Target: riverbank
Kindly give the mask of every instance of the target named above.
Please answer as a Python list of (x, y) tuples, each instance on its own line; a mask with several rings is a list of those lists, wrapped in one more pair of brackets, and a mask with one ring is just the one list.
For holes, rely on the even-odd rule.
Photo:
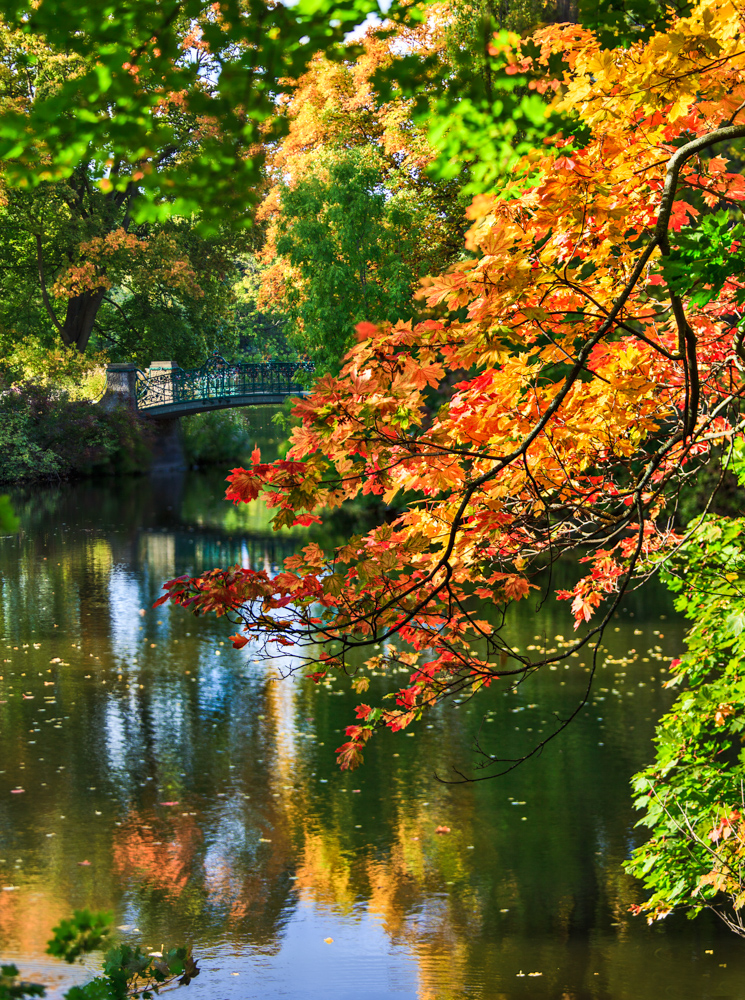
[[(75, 397), (65, 388), (57, 384), (25, 381), (0, 390), (0, 486), (7, 488), (13, 485), (103, 476), (122, 476), (149, 472), (153, 456), (153, 436), (148, 421), (140, 419), (135, 412), (122, 408), (104, 410), (95, 399)], [(181, 431), (185, 461), (188, 466), (222, 465), (226, 468), (250, 461), (251, 450), (257, 445), (276, 454), (276, 431), (271, 422), (277, 407), (255, 407), (248, 411), (244, 409), (216, 411), (182, 418)]]

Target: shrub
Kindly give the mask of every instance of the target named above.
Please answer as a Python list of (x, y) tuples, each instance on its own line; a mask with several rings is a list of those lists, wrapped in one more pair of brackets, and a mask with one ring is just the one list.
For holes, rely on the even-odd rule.
[(148, 443), (135, 415), (122, 410), (107, 414), (89, 400), (71, 399), (68, 393), (37, 382), (26, 381), (0, 390), (0, 481), (9, 482), (111, 472), (136, 472), (146, 467), (149, 457)]

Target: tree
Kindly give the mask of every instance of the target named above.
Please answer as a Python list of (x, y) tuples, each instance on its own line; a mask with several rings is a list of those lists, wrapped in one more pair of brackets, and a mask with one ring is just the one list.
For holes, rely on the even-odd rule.
[[(338, 754), (342, 768), (359, 765), (365, 744), (377, 728), (404, 729), (443, 699), (499, 682), (513, 686), (539, 668), (590, 644), (596, 661), (605, 626), (629, 582), (647, 571), (650, 556), (681, 544), (666, 516), (666, 502), (714, 446), (742, 438), (743, 343), (741, 262), (743, 178), (717, 150), (744, 137), (745, 59), (738, 47), (740, 15), (729, 3), (703, 3), (663, 31), (614, 51), (603, 50), (594, 32), (576, 25), (544, 27), (524, 44), (513, 35), (494, 38), (495, 59), (518, 86), (555, 94), (551, 109), (569, 121), (574, 139), (556, 133), (518, 160), (508, 192), (475, 197), (466, 242), (469, 257), (421, 285), (429, 317), (393, 325), (362, 323), (340, 376), (319, 379), (311, 397), (298, 402), (291, 450), (285, 460), (231, 471), (226, 497), (244, 503), (260, 495), (275, 509), (274, 527), (318, 521), (323, 511), (361, 494), (374, 494), (403, 511), (396, 518), (328, 553), (310, 543), (276, 576), (235, 567), (168, 582), (164, 598), (198, 613), (215, 612), (243, 625), (233, 644), (257, 640), (317, 680), (332, 670), (355, 672), (354, 687), (364, 692), (368, 680), (352, 656), (380, 645), (366, 666), (385, 673), (408, 667), (408, 681), (389, 692), (395, 706), (361, 704)], [(507, 606), (538, 591), (539, 573), (563, 552), (583, 552), (580, 579), (556, 597), (571, 601), (578, 631), (574, 647), (533, 657), (511, 644)], [(518, 763), (481, 744), (477, 778), (506, 771)], [(438, 410), (429, 405), (449, 371), (463, 374)], [(563, 719), (549, 739), (572, 720)]]
[[(224, 279), (231, 266), (227, 251), (231, 241), (223, 236), (221, 244), (201, 238), (189, 222), (134, 225), (131, 211), (141, 195), (136, 183), (116, 186), (124, 160), (111, 157), (104, 176), (90, 151), (65, 177), (55, 180), (41, 178), (33, 189), (6, 188), (0, 223), (3, 262), (2, 321), (6, 341), (13, 342), (31, 334), (61, 339), (64, 345), (84, 352), (92, 336), (107, 346), (115, 345), (126, 356), (128, 347), (135, 347), (157, 324), (158, 313), (167, 312), (170, 327), (180, 326), (178, 314), (191, 314), (192, 328), (211, 326), (199, 309), (204, 302), (218, 318), (226, 311), (215, 292), (227, 286)], [(38, 35), (1, 25), (0, 30), (3, 75), (0, 96), (4, 116), (31, 116), (93, 67), (94, 56), (62, 51)], [(162, 167), (168, 159), (192, 156), (201, 144), (199, 123), (184, 112), (183, 101), (160, 98), (160, 114), (172, 127), (172, 144), (141, 160), (141, 171)], [(35, 151), (42, 164), (47, 158), (43, 139)], [(12, 179), (13, 162), (6, 166), (6, 179)]]
[[(268, 2), (250, 5), (238, 0), (216, 4), (198, 0), (172, 0), (159, 4), (125, 3), (104, 11), (95, 0), (87, 4), (6, 0), (0, 6), (0, 36), (2, 120), (0, 146), (7, 203), (2, 221), (13, 272), (35, 277), (36, 295), (23, 288), (28, 322), (50, 324), (66, 345), (84, 351), (104, 309), (107, 334), (127, 352), (134, 330), (147, 336), (163, 319), (196, 330), (216, 303), (224, 313), (219, 294), (226, 286), (225, 247), (205, 239), (251, 223), (251, 202), (262, 181), (262, 147), (282, 128), (273, 109), (276, 94), (301, 73), (316, 51), (334, 48), (347, 31), (378, 6), (371, 0), (343, 0), (337, 5), (309, 2), (288, 8)], [(177, 298), (180, 309), (164, 309), (164, 301)], [(180, 221), (160, 228), (170, 216)], [(123, 299), (134, 296), (130, 311)]]
[[(83, 62), (79, 69), (50, 91), (41, 93), (31, 108), (8, 109), (2, 122), (0, 151), (9, 183), (14, 186), (68, 178), (81, 163), (91, 162), (99, 189), (138, 195), (132, 218), (138, 221), (197, 212), (206, 220), (220, 220), (245, 203), (246, 194), (261, 180), (261, 143), (268, 140), (277, 126), (273, 104), (285, 81), (296, 79), (317, 51), (332, 51), (351, 29), (379, 10), (373, 0), (342, 0), (335, 4), (305, 1), (291, 7), (261, 2), (249, 6), (241, 0), (225, 0), (218, 5), (204, 0), (169, 0), (157, 3), (124, 3), (102, 8), (98, 1), (2, 0), (0, 13), (9, 27)], [(394, 4), (390, 15), (400, 17), (403, 9)]]
[[(258, 214), (268, 225), (264, 259), (270, 264), (262, 279), (263, 302), (288, 310), (289, 325), (300, 348), (310, 352), (322, 369), (337, 374), (343, 351), (352, 344), (355, 318), (373, 321), (411, 318), (417, 310), (412, 294), (419, 277), (439, 271), (463, 255), (467, 191), (481, 190), (486, 160), (488, 180), (509, 172), (516, 138), (527, 148), (545, 131), (543, 98), (520, 92), (488, 50), (495, 29), (526, 30), (543, 20), (567, 20), (573, 4), (546, 4), (532, 0), (454, 0), (428, 5), (420, 22), (369, 29), (361, 40), (360, 50), (344, 60), (314, 59), (290, 96), (282, 95), (277, 106), (287, 125), (287, 134), (267, 151), (268, 189)], [(499, 157), (483, 146), (499, 144)], [(409, 57), (396, 57), (404, 49)]]
[(0, 211), (0, 346), (7, 357), (25, 342), (38, 342), (50, 352), (56, 342), (81, 353), (92, 348), (105, 349), (115, 360), (135, 360), (146, 366), (153, 357), (174, 357), (184, 364), (197, 363), (215, 349), (228, 349), (234, 342), (232, 278), (237, 278), (236, 258), (244, 239), (229, 231), (205, 238), (191, 219), (136, 225), (109, 211), (108, 197), (89, 184), (90, 178), (80, 172), (82, 192), (80, 200), (69, 182), (40, 185), (33, 193), (8, 191), (7, 204)]
[[(266, 243), (262, 255), (269, 266), (262, 279), (263, 301), (287, 311), (291, 336), (323, 369), (337, 374), (342, 356), (354, 340), (354, 323), (360, 319), (393, 320), (412, 316), (412, 293), (419, 277), (442, 268), (461, 252), (465, 202), (459, 195), (459, 182), (431, 180), (426, 169), (437, 154), (411, 116), (413, 102), (404, 97), (399, 86), (383, 101), (375, 86), (376, 73), (393, 64), (397, 43), (422, 49), (427, 28), (393, 30), (389, 27), (368, 30), (361, 43), (361, 51), (340, 62), (318, 56), (299, 80), (292, 98), (280, 101), (278, 109), (287, 124), (287, 135), (268, 151), (267, 167), (269, 184), (258, 218), (267, 223)], [(425, 90), (434, 88), (434, 79), (422, 81)]]
[(245, 254), (238, 259), (238, 267), (241, 275), (233, 287), (235, 297), (234, 322), (241, 350), (251, 355), (256, 355), (265, 360), (287, 360), (296, 358), (296, 351), (288, 342), (286, 317), (280, 304), (275, 305), (264, 301), (261, 292), (261, 284), (267, 266), (254, 254)]
[(295, 329), (294, 339), (322, 371), (336, 371), (353, 338), (355, 324), (365, 318), (394, 321), (411, 313), (411, 291), (415, 276), (410, 265), (416, 214), (404, 195), (388, 197), (383, 186), (381, 165), (372, 151), (352, 150), (345, 152), (317, 155), (315, 171), (282, 192), (282, 209), (276, 223), (276, 250), (285, 265), (281, 285), (286, 311)]

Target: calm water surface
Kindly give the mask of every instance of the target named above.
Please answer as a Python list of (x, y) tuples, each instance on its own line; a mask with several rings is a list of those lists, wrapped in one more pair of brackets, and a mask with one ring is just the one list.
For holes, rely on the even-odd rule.
[[(241, 998), (351, 998), (627, 1000), (745, 997), (743, 945), (707, 919), (674, 921), (652, 928), (627, 913), (640, 888), (620, 868), (638, 838), (628, 790), (629, 775), (650, 759), (654, 721), (670, 702), (660, 686), (670, 658), (679, 652), (683, 626), (662, 589), (633, 595), (607, 636), (608, 651), (586, 711), (543, 755), (504, 779), (455, 788), (434, 780), (472, 762), (473, 737), (508, 753), (524, 748), (576, 703), (588, 677), (583, 656), (534, 678), (514, 696), (495, 689), (475, 702), (442, 708), (412, 732), (375, 740), (362, 770), (339, 774), (333, 756), (358, 699), (337, 683), (319, 687), (300, 680), (281, 680), (250, 648), (232, 650), (225, 625), (152, 605), (165, 578), (237, 562), (256, 567), (276, 568), (303, 536), (273, 535), (260, 505), (239, 509), (224, 503), (222, 472), (159, 482), (138, 479), (66, 485), (14, 496), (23, 530), (0, 542), (0, 955), (50, 984), (52, 998), (80, 975), (43, 957), (51, 926), (79, 906), (113, 909), (123, 937), (152, 948), (191, 941), (204, 972), (184, 994), (198, 1000)], [(513, 638), (522, 649), (544, 642), (556, 649), (572, 634), (566, 606), (551, 602), (539, 611), (527, 604), (515, 618)]]

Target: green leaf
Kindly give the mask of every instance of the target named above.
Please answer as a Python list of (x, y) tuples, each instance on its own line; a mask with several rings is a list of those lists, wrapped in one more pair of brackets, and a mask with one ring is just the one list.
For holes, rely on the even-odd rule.
[(109, 938), (113, 923), (113, 915), (108, 912), (96, 912), (87, 909), (75, 910), (71, 920), (62, 920), (59, 925), (53, 928), (53, 938), (48, 942), (47, 953), (72, 964), (80, 955), (99, 949)]

